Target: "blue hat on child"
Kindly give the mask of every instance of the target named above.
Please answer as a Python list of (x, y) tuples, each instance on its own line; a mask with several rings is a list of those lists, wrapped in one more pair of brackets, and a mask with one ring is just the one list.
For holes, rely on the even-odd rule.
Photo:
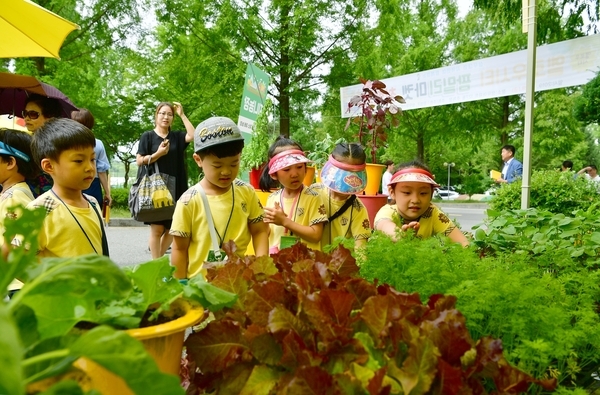
[(0, 142), (0, 154), (2, 154), (17, 157), (21, 159), (26, 162), (30, 162), (30, 157), (21, 151), (6, 144), (2, 142)]

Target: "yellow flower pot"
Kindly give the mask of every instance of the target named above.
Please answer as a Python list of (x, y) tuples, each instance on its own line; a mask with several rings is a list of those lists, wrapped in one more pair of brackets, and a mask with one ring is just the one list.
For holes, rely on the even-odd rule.
[(306, 169), (306, 173), (304, 178), (303, 183), (306, 186), (310, 186), (314, 181), (315, 177), (316, 167), (312, 166), (307, 166)]
[[(154, 326), (144, 328), (127, 330), (126, 333), (141, 341), (150, 355), (154, 358), (159, 368), (163, 372), (175, 375), (179, 374), (185, 332), (186, 328), (199, 324), (204, 314), (204, 309), (199, 306), (194, 306), (181, 298), (173, 303), (170, 311), (177, 314), (183, 311), (184, 315), (172, 321)], [(74, 366), (84, 371), (90, 379), (89, 388), (96, 389), (104, 395), (134, 395), (122, 379), (94, 362), (84, 358), (75, 361)], [(149, 391), (152, 386), (149, 382)]]
[(366, 165), (367, 181), (367, 185), (365, 191), (365, 195), (377, 195), (378, 193), (381, 182), (383, 172), (387, 166), (379, 164), (367, 163)]

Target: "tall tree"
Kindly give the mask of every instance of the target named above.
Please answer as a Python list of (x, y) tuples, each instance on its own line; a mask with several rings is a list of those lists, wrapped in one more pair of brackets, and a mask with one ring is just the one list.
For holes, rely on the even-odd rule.
[[(192, 3), (175, 0), (166, 2), (164, 9), (159, 10), (161, 23), (176, 25), (191, 35), (197, 36), (196, 49), (211, 56), (211, 60), (228, 59), (234, 62), (247, 61), (253, 62), (273, 77), (270, 92), (276, 98), (279, 114), (280, 132), (287, 136), (295, 126), (295, 120), (302, 124), (306, 119), (302, 112), (298, 113), (304, 105), (317, 99), (319, 95), (316, 85), (322, 82), (322, 78), (332, 60), (339, 52), (343, 51), (365, 16), (365, 1), (285, 0), (279, 0), (265, 3), (259, 0), (244, 1), (226, 0), (214, 0)], [(229, 98), (239, 100), (241, 89)]]

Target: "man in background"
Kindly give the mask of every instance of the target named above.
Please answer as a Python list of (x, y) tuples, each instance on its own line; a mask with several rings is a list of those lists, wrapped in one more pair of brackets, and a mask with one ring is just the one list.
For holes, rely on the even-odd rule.
[(515, 158), (514, 157), (516, 150), (514, 146), (510, 145), (504, 145), (501, 150), (501, 155), (504, 165), (502, 172), (502, 177), (495, 180), (496, 183), (512, 183), (517, 179), (522, 177), (523, 168), (522, 163)]

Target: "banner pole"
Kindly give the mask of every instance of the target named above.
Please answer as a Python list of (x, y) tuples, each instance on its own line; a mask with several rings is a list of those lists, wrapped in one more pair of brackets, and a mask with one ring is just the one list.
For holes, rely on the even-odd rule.
[(536, 21), (537, 17), (536, 4), (536, 0), (528, 0), (529, 5), (527, 14), (528, 22), (527, 71), (525, 112), (524, 135), (522, 193), (521, 200), (521, 209), (525, 209), (529, 208), (530, 189), (531, 161), (531, 153), (533, 125), (535, 82), (536, 52), (536, 46), (537, 26)]

